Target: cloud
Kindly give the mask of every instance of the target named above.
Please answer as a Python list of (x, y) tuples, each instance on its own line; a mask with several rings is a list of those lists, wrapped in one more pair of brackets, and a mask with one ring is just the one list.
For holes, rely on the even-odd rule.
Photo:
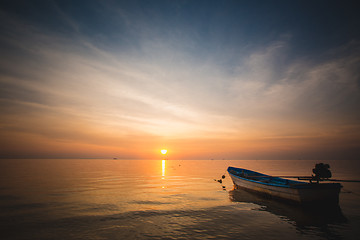
[(276, 42), (264, 49), (256, 51), (247, 58), (239, 68), (236, 78), (233, 80), (230, 91), (237, 103), (241, 104), (240, 111), (262, 113), (268, 115), (272, 115), (282, 113), (286, 116), (298, 112), (307, 117), (312, 114), (319, 116), (319, 114), (330, 114), (339, 115), (339, 111), (346, 109), (343, 113), (353, 117), (355, 115), (352, 111), (356, 109), (359, 103), (359, 89), (357, 85), (359, 74), (357, 70), (359, 59), (357, 50), (350, 55), (342, 56), (342, 52), (335, 52), (325, 60), (318, 62), (308, 59), (295, 59), (286, 63), (282, 59), (288, 59), (286, 48), (289, 48), (288, 44)]
[[(40, 128), (36, 126), (42, 122), (43, 116), (52, 116), (55, 112), (58, 119), (51, 118), (50, 122), (60, 124), (63, 129), (71, 129), (75, 128), (69, 120), (88, 124), (95, 129), (109, 126), (113, 127), (113, 134), (124, 134), (133, 132), (137, 134), (167, 136), (182, 135), (187, 136), (191, 133), (221, 132), (227, 128), (222, 126), (219, 130), (209, 130), (212, 123), (220, 120), (221, 116), (213, 116), (197, 108), (197, 102), (207, 102), (200, 97), (207, 95), (206, 86), (201, 84), (203, 75), (204, 68), (193, 69), (194, 62), (190, 58), (190, 63), (186, 62), (189, 58), (183, 53), (163, 44), (154, 47), (153, 43), (145, 41), (143, 51), (145, 60), (137, 57), (119, 52), (115, 49), (111, 53), (98, 48), (86, 39), (78, 36), (77, 41), (72, 42), (51, 32), (45, 32), (37, 30), (22, 34), (22, 39), (28, 43), (22, 46), (20, 39), (8, 42), (14, 47), (21, 50), (12, 62), (2, 62), (2, 66), (8, 71), (2, 73), (0, 83), (5, 87), (7, 94), (2, 95), (2, 110), (12, 113), (15, 118), (20, 116), (24, 119), (33, 118), (26, 125), (29, 132), (43, 134), (50, 138), (63, 138), (53, 128), (46, 124)], [(21, 125), (25, 122), (13, 122), (11, 116), (8, 120), (5, 116), (1, 121), (6, 125)], [(38, 59), (31, 68), (27, 67), (32, 58)], [(75, 139), (78, 132), (73, 135), (66, 134), (67, 138)], [(211, 79), (207, 78), (211, 89)], [(81, 138), (86, 141), (86, 137)]]

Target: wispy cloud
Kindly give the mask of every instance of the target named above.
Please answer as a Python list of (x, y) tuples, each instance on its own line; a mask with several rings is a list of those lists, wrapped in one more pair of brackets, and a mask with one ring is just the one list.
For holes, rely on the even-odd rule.
[(262, 50), (256, 51), (245, 60), (232, 84), (231, 91), (236, 101), (239, 105), (239, 112), (243, 112), (245, 116), (264, 117), (266, 116), (270, 118), (274, 117), (281, 121), (282, 118), (288, 121), (316, 121), (317, 118), (328, 123), (336, 123), (341, 119), (352, 119), (353, 122), (357, 121), (358, 115), (355, 110), (359, 103), (359, 87), (356, 85), (359, 77), (358, 71), (355, 69), (359, 62), (358, 51), (353, 52), (352, 54), (343, 56), (343, 49), (333, 52), (326, 60), (320, 61), (314, 61), (311, 59), (295, 59), (287, 63), (280, 60), (287, 58), (288, 43), (277, 42)]

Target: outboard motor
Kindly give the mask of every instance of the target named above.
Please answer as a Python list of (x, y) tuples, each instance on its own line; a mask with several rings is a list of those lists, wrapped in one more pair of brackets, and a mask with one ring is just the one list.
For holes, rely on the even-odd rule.
[(329, 164), (319, 163), (320, 164), (316, 164), (314, 169), (312, 170), (315, 175), (314, 178), (318, 183), (319, 181), (319, 180), (331, 178), (332, 176), (331, 171), (328, 169), (330, 168)]

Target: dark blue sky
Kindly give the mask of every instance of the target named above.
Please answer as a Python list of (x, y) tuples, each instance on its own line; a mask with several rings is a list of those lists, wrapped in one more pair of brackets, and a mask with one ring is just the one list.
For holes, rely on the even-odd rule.
[[(221, 47), (226, 48), (238, 48), (243, 45), (265, 44), (278, 38), (285, 33), (292, 36), (291, 42), (295, 54), (306, 55), (311, 54), (316, 55), (330, 48), (334, 48), (346, 44), (352, 40), (358, 40), (360, 36), (360, 20), (355, 1), (196, 1), (18, 1), (14, 1), (2, 1), (1, 6), (3, 13), (16, 17), (28, 23), (42, 28), (47, 31), (53, 31), (71, 38), (78, 33), (83, 34), (99, 44), (136, 47), (137, 38), (145, 37), (152, 37), (172, 35), (178, 35), (178, 37), (195, 36), (196, 47), (215, 48)], [(76, 32), (64, 18), (64, 14), (77, 24)], [(143, 28), (149, 29), (146, 33), (142, 32)]]

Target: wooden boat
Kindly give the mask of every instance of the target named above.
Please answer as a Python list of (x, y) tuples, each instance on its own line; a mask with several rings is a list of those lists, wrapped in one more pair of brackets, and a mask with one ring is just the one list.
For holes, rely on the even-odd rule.
[(227, 171), (236, 187), (249, 191), (255, 192), (269, 197), (287, 201), (294, 203), (307, 205), (308, 204), (339, 204), (339, 194), (342, 186), (338, 183), (320, 183), (304, 182), (286, 179), (279, 177), (275, 177), (245, 169), (232, 167), (228, 167)]

